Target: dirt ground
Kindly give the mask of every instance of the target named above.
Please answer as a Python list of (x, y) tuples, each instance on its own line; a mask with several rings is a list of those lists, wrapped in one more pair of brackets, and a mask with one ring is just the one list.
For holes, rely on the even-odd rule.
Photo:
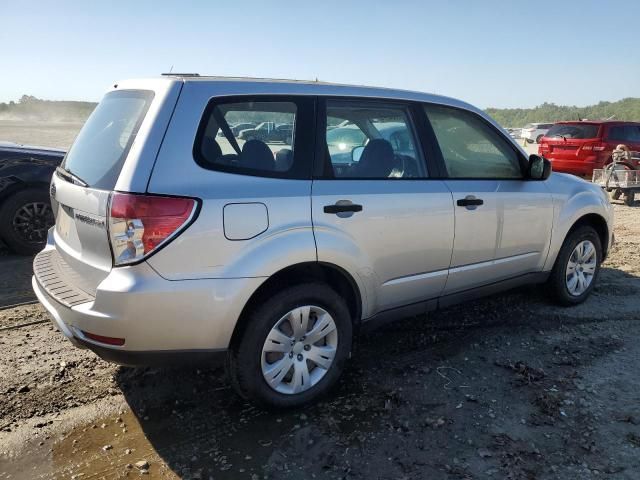
[(0, 119), (0, 141), (10, 141), (16, 143), (42, 146), (55, 148), (68, 149), (82, 126), (82, 122), (41, 122), (4, 119)]
[[(89, 352), (74, 348), (48, 323), (0, 332), (0, 479), (43, 478), (137, 478), (143, 472), (154, 478), (248, 479), (273, 478), (479, 479), (484, 478), (533, 479), (640, 478), (640, 261), (640, 209), (616, 205), (616, 244), (602, 271), (594, 294), (583, 306), (567, 309), (550, 306), (540, 288), (526, 288), (431, 314), (394, 323), (360, 338), (345, 376), (334, 394), (318, 404), (296, 412), (263, 412), (237, 399), (218, 369), (134, 369), (110, 365)], [(15, 277), (14, 298), (26, 298), (29, 288), (28, 273), (16, 274), (17, 257), (0, 256), (0, 284), (7, 285)], [(47, 318), (39, 304), (0, 310), (0, 328)], [(27, 267), (31, 259), (20, 259)]]

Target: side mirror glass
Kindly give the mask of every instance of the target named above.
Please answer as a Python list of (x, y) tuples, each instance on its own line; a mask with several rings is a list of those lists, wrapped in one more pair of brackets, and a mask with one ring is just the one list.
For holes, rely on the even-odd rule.
[(531, 154), (529, 158), (529, 162), (527, 172), (527, 178), (535, 180), (546, 180), (550, 176), (552, 169), (550, 161), (545, 158), (535, 154)]
[(363, 152), (365, 147), (363, 146), (359, 146), (352, 149), (352, 153), (351, 158), (352, 156), (352, 162), (356, 162), (355, 163), (359, 162), (361, 156)]

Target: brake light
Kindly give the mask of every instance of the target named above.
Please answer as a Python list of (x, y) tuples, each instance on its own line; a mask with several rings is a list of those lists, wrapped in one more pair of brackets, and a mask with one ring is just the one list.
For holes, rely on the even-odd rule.
[(147, 257), (162, 245), (167, 243), (179, 233), (183, 227), (187, 225), (192, 218), (197, 204), (195, 199), (180, 197), (167, 197), (147, 195), (139, 195), (116, 192), (112, 194), (109, 221), (109, 236), (113, 253), (115, 266), (130, 264)]
[(597, 142), (599, 143), (596, 143), (586, 144), (581, 147), (582, 150), (591, 151), (604, 151), (606, 147), (606, 144), (604, 144)]

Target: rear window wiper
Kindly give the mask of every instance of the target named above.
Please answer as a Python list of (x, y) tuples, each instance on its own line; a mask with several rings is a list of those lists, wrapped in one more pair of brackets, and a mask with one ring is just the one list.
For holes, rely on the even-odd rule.
[(68, 170), (60, 166), (56, 167), (56, 171), (59, 176), (72, 183), (78, 185), (85, 187), (89, 187), (88, 183), (83, 180)]

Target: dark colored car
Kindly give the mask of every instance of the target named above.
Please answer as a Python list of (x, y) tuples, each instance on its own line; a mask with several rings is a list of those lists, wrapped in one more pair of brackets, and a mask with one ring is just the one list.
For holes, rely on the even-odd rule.
[[(573, 121), (556, 123), (541, 140), (539, 147), (539, 154), (550, 160), (554, 171), (572, 174), (586, 178), (591, 180), (594, 169), (600, 169), (612, 162), (612, 152), (619, 144), (624, 144), (632, 151), (640, 151), (640, 123), (619, 121)], [(640, 169), (640, 163), (633, 161), (624, 167), (631, 169)]]
[(293, 125), (285, 123), (283, 124), (277, 124), (274, 122), (262, 122), (254, 128), (247, 129), (239, 131), (238, 138), (246, 141), (254, 139), (263, 141), (264, 142), (283, 142), (289, 144), (292, 142), (293, 130)]
[[(257, 126), (256, 125), (255, 123), (231, 123), (233, 124), (229, 124), (229, 127), (234, 136), (238, 136), (240, 132), (241, 131), (247, 129), (253, 129)], [(217, 135), (217, 136), (221, 137), (225, 137), (224, 131), (220, 130)]]
[(0, 239), (18, 254), (34, 254), (41, 250), (46, 242), (48, 229), (54, 224), (54, 216), (50, 205), (49, 186), (53, 173), (62, 160), (65, 154), (62, 150), (21, 145), (9, 143), (0, 143)]

